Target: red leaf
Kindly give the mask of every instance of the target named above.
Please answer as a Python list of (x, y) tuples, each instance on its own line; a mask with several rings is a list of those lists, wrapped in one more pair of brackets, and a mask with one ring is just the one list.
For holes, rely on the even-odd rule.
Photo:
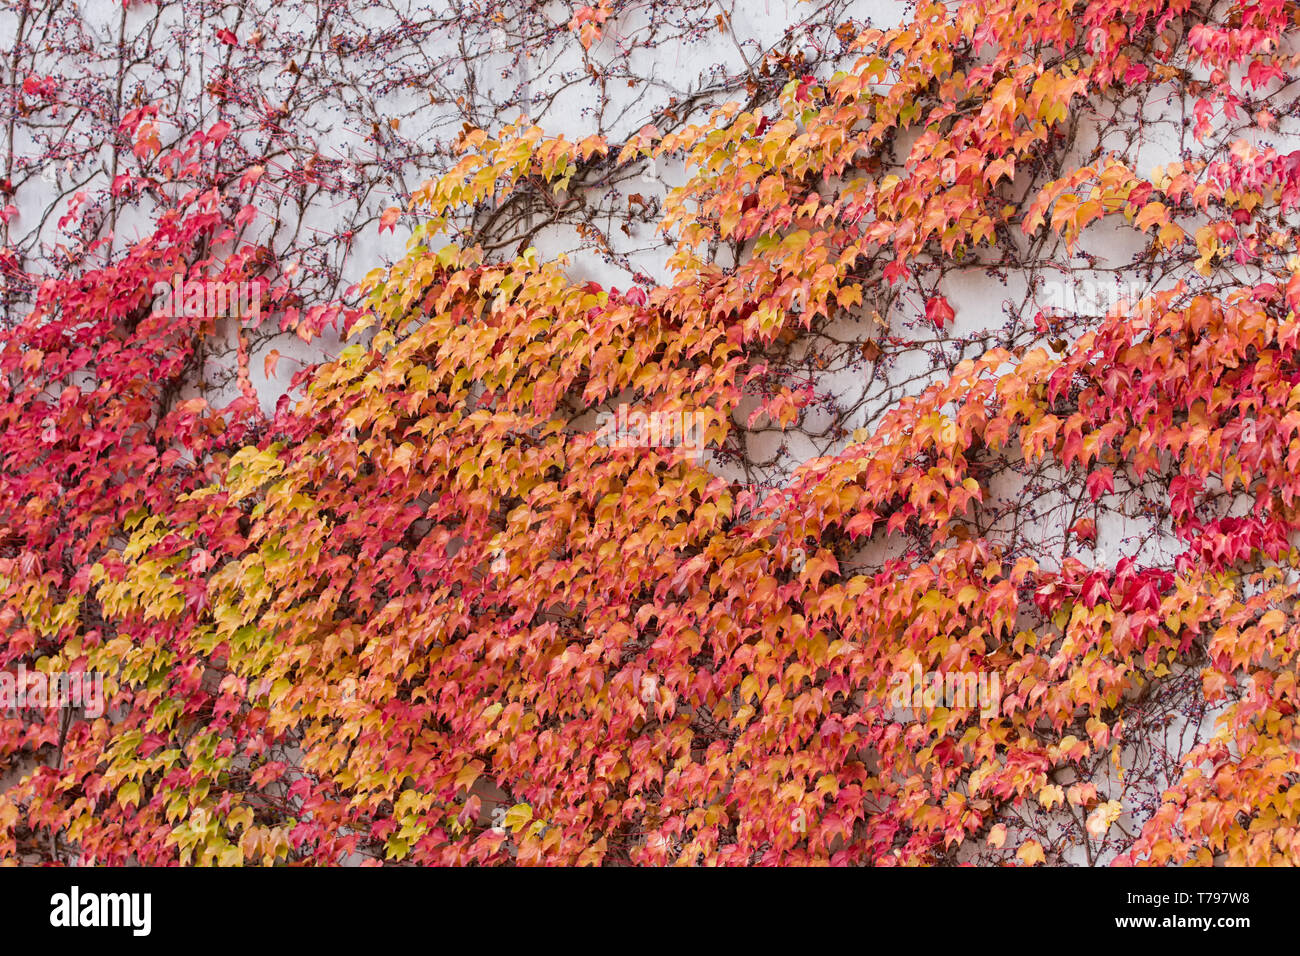
[(1098, 469), (1090, 474), (1086, 481), (1087, 491), (1095, 501), (1104, 493), (1114, 492), (1114, 476), (1111, 468), (1106, 467)]
[(909, 271), (904, 263), (900, 260), (894, 260), (884, 267), (883, 273), (886, 280), (890, 285), (894, 285), (908, 277)]
[(938, 330), (942, 331), (946, 325), (950, 324), (955, 319), (955, 311), (944, 296), (938, 295), (932, 297), (927, 301), (925, 312), (927, 318)]
[(265, 167), (261, 165), (255, 165), (247, 170), (241, 177), (240, 182), (240, 188), (245, 190), (258, 181), (264, 171)]
[(1076, 521), (1069, 530), (1081, 542), (1090, 542), (1096, 540), (1096, 528), (1094, 520), (1087, 517)]

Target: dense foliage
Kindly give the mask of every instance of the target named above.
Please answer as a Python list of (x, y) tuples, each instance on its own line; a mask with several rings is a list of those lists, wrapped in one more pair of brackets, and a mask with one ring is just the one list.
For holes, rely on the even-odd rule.
[[(639, 864), (1254, 863), (1300, 862), (1300, 749), (1296, 737), (1300, 504), (1300, 263), (1295, 246), (1300, 153), (1280, 153), (1267, 139), (1295, 114), (1297, 6), (1282, 2), (968, 0), (923, 6), (898, 29), (845, 28), (846, 68), (791, 76), (770, 107), (724, 106), (671, 130), (648, 126), (626, 140), (554, 138), (528, 122), (463, 131), (457, 164), (410, 196), (416, 226), (405, 258), (366, 277), (359, 301), (300, 317), (283, 280), (267, 285), (267, 311), (313, 334), (339, 314), (351, 344), (300, 377), (301, 390), (267, 418), (247, 391), (221, 407), (185, 388), (205, 343), (241, 319), (150, 314), (151, 289), (183, 268), (210, 281), (253, 281), (271, 258), (230, 231), (243, 182), (179, 195), (152, 235), (103, 268), (44, 283), (31, 314), (0, 338), (0, 612), (3, 664), (108, 674), (110, 712), (26, 711), (0, 722), (0, 759), (17, 778), (0, 797), (0, 851), (11, 858), (204, 863), (338, 862)], [(605, 289), (560, 255), (446, 237), (524, 193), (566, 206), (579, 182), (647, 162), (683, 164), (685, 181), (664, 198), (658, 225), (673, 244), (665, 278)], [(1098, 316), (1038, 306), (1042, 273), (1096, 269), (1098, 240), (1111, 256), (1099, 271), (1143, 278), (1145, 291)], [(890, 682), (912, 671), (1000, 674), (999, 705), (898, 707)], [(601, 440), (595, 421), (623, 406), (699, 426), (706, 454), (673, 444)], [(962, 331), (970, 302), (954, 293), (961, 275), (1028, 280), (1002, 328)], [(792, 464), (789, 446), (760, 462), (760, 439), (829, 415), (823, 454)], [(828, 369), (889, 386), (846, 408), (817, 377)], [(584, 48), (599, 41), (614, 8), (606, 2), (573, 15)], [(219, 128), (182, 160), (202, 165)]]

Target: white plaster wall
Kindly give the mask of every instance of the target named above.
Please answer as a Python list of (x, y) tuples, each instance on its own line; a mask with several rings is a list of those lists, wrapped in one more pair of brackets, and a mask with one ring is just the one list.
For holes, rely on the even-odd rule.
[[(596, 75), (585, 72), (581, 49), (563, 27), (573, 8), (565, 3), (540, 4), (540, 15), (556, 28), (556, 37), (521, 55), (519, 49), (492, 50), (474, 66), (475, 80), (505, 119), (526, 111), (550, 133), (577, 139), (598, 131), (615, 142), (637, 131), (680, 90), (707, 90), (723, 76), (743, 75), (767, 50), (811, 46), (816, 53), (828, 42), (824, 31), (805, 34), (805, 23), (821, 6), (792, 0), (742, 0), (725, 5), (737, 39), (721, 32), (673, 37), (650, 49), (638, 44), (646, 25), (633, 18), (612, 19), (590, 54)], [(847, 404), (859, 406), (848, 427), (867, 426), (903, 394), (914, 394), (962, 357), (973, 357), (1005, 338), (1024, 337), (1025, 319), (1040, 307), (1070, 296), (1106, 298), (1116, 286), (1127, 292), (1170, 288), (1178, 276), (1149, 277), (1108, 271), (1131, 258), (1138, 240), (1129, 230), (1092, 230), (1081, 249), (1094, 257), (1095, 274), (1080, 285), (1030, 289), (1022, 276), (997, 279), (978, 267), (951, 272), (941, 288), (958, 311), (950, 342), (918, 346), (898, 360), (883, 383), (865, 376), (859, 367), (830, 368), (817, 386)], [(101, 197), (113, 171), (111, 152), (98, 149), (55, 164), (34, 162), (40, 146), (22, 125), (5, 152), (7, 164), (27, 176), (14, 201), (19, 209), (4, 239), (37, 266), (61, 244), (76, 242), (56, 227), (54, 215), (34, 227), (74, 187)], [(379, 233), (376, 217), (388, 206), (404, 206), (406, 193), (450, 162), (423, 157), (416, 162), (393, 161), (391, 175), (372, 184), (353, 209), (340, 210), (327, 196), (309, 204), (300, 219), (304, 231), (331, 235), (341, 214), (366, 222), (349, 248), (333, 250), (341, 292), (371, 269), (402, 256), (413, 220), (404, 216), (393, 233)], [(445, 137), (460, 126), (463, 112), (450, 102), (433, 106), (398, 91), (377, 93), (371, 101), (340, 99), (316, 104), (319, 136), (315, 146), (321, 155), (343, 163), (371, 161), (377, 150), (365, 137), (373, 114), (401, 117), (403, 132), (413, 139)], [(196, 25), (177, 7), (164, 18), (162, 72), (176, 81), (178, 96), (213, 121), (220, 114), (205, 87), (223, 51), (210, 20)], [(1162, 565), (1172, 560), (1171, 544), (1140, 522), (1104, 524), (1095, 550), (1068, 544), (1059, 511), (1036, 518), (1044, 540), (1060, 541), (1059, 559), (1072, 555), (1100, 565), (1129, 554)], [(1149, 124), (1138, 145), (1139, 173), (1194, 148), (1181, 124), (1183, 103), (1142, 105)], [(328, 335), (309, 344), (287, 335), (269, 343), (285, 356), (275, 377), (265, 377), (260, 354), (251, 363), (254, 383), (268, 413), (284, 393), (297, 362), (318, 362), (339, 350), (338, 338)], [(553, 231), (538, 241), (542, 256), (570, 253), (574, 278), (627, 287), (629, 271), (592, 253), (571, 232)], [(286, 37), (312, 28), (312, 5), (252, 0), (238, 32), (245, 38), (255, 25), (269, 36)], [(451, 23), (468, 7), (480, 16), (482, 4), (453, 5), (453, 0), (398, 0), (369, 9), (371, 26), (422, 16), (446, 17)], [(106, 47), (114, 42), (124, 12), (120, 0), (84, 0), (63, 5), (67, 15), (79, 17)], [(655, 233), (640, 226), (626, 238), (627, 263), (664, 282), (667, 247)], [(933, 336), (921, 318), (923, 302), (904, 296), (883, 317), (894, 334), (921, 342)], [(643, 177), (617, 188), (660, 197), (685, 178), (680, 162), (660, 161)], [(910, 4), (873, 0), (846, 4), (846, 13), (880, 27), (899, 22), (910, 12)], [(803, 460), (842, 449), (845, 440), (812, 441), (795, 436), (774, 476), (787, 474)], [(463, 34), (449, 25), (442, 46), (424, 45), (418, 52), (433, 70), (456, 71)], [(150, 209), (124, 209), (113, 242), (118, 251), (149, 230)], [(633, 89), (600, 79), (622, 61), (648, 82)], [(0, 10), (0, 52), (13, 48), (18, 13), (11, 7)], [(125, 9), (126, 35), (153, 23), (153, 9), (137, 3)], [(50, 73), (93, 74), (73, 58), (51, 54), (44, 60)], [(863, 315), (841, 321), (834, 331), (857, 336), (881, 334)], [(1095, 148), (1118, 148), (1085, 130), (1079, 140), (1078, 161), (1089, 162)], [(291, 81), (279, 63), (266, 66), (268, 90), (284, 89)], [(255, 153), (260, 142), (257, 130), (235, 131)], [(527, 105), (551, 93), (557, 98), (537, 116)], [(1268, 139), (1295, 142), (1294, 123)], [(762, 455), (782, 439), (775, 435), (755, 448)], [(266, 224), (245, 238), (256, 240), (272, 236)], [(285, 206), (262, 202), (268, 214), (282, 213)], [(1079, 262), (1058, 247), (1060, 262)], [(283, 174), (272, 162), (267, 178)]]

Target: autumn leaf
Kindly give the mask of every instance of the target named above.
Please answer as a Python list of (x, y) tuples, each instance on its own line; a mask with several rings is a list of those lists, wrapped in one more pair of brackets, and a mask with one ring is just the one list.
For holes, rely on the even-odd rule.
[(927, 300), (925, 311), (926, 317), (940, 332), (955, 319), (955, 312), (946, 298), (940, 295), (936, 295)]
[(1017, 851), (1016, 856), (1024, 866), (1034, 866), (1045, 862), (1045, 857), (1043, 849), (1037, 840), (1030, 840), (1022, 844)]

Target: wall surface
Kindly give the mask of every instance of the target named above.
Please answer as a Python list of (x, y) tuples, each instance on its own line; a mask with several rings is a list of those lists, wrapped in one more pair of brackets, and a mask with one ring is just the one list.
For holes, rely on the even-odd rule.
[[(765, 0), (706, 4), (649, 1), (622, 7), (588, 47), (571, 24), (573, 5), (399, 0), (363, 3), (250, 0), (234, 4), (87, 1), (8, 4), (0, 13), (0, 43), (9, 98), (0, 173), (9, 183), (11, 209), (0, 224), (0, 255), (14, 257), (30, 273), (59, 276), (113, 258), (151, 230), (150, 195), (125, 203), (112, 188), (124, 171), (117, 126), (128, 111), (153, 103), (163, 146), (181, 144), (196, 131), (229, 123), (225, 167), (249, 181), (254, 210), (239, 239), (268, 247), (307, 309), (333, 302), (355, 303), (363, 276), (400, 258), (419, 216), (405, 210), (412, 190), (451, 167), (464, 123), (494, 131), (525, 116), (549, 135), (625, 142), (652, 124), (659, 133), (702, 120), (715, 105), (740, 98), (769, 111), (788, 76), (765, 72), (778, 59), (825, 77), (854, 58), (836, 32), (842, 24), (891, 26), (912, 15), (910, 3)], [(796, 429), (752, 428), (747, 466), (713, 460), (716, 473), (768, 490), (782, 486), (802, 465), (837, 452), (878, 425), (885, 412), (994, 346), (1013, 350), (1044, 337), (1043, 315), (1070, 316), (1050, 333), (1062, 348), (1092, 321), (1177, 285), (1184, 275), (1141, 268), (1142, 236), (1130, 228), (1087, 230), (1076, 249), (1054, 240), (1019, 237), (1021, 258), (1010, 263), (982, 257), (936, 264), (911, 284), (875, 287), (867, 300), (816, 332), (791, 340), (781, 362), (814, 396)], [(568, 275), (612, 287), (669, 285), (671, 240), (656, 228), (664, 196), (691, 174), (679, 156), (620, 166), (540, 208), (494, 220), (490, 208), (470, 209), (440, 237), (450, 242), (489, 223), (502, 257), (532, 245), (543, 259), (568, 258)], [(1052, 477), (1011, 472), (993, 489), (1004, 510), (984, 533), (1026, 543), (1045, 569), (1074, 558), (1103, 569), (1126, 557), (1157, 567), (1172, 564), (1178, 545), (1159, 529), (1161, 515), (1130, 509), (1099, 515), (1095, 541), (1069, 533), (1081, 514), (1077, 503), (1038, 492)], [(1186, 98), (1120, 100), (1076, 119), (1067, 167), (1115, 153), (1144, 175), (1219, 145), (1189, 138)], [(295, 371), (338, 354), (343, 345), (337, 326), (312, 331), (285, 316), (252, 332), (252, 379), (264, 411), (281, 408)], [(219, 406), (239, 394), (233, 375), (237, 323), (228, 324), (226, 349), (215, 349), (189, 392)], [(1184, 753), (1213, 723), (1214, 711), (1179, 713), (1173, 701), (1162, 755)], [(34, 288), (8, 275), (0, 296), (0, 324), (13, 325), (29, 310)], [(1270, 131), (1244, 132), (1281, 150), (1297, 143), (1295, 119), (1283, 116)], [(1126, 806), (1151, 806), (1168, 774), (1152, 770)], [(938, 294), (954, 305), (953, 322), (937, 332), (925, 309)], [(866, 568), (898, 554), (879, 544), (855, 556)], [(717, 248), (718, 260), (743, 259), (751, 250)], [(1121, 825), (1140, 825), (1141, 813), (1120, 818)], [(1158, 758), (1131, 750), (1134, 763)], [(910, 144), (895, 145), (897, 162)]]

